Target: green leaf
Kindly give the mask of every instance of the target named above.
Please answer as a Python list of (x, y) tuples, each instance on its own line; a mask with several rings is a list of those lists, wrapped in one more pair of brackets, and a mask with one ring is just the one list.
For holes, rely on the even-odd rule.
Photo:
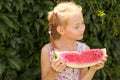
[(2, 23), (0, 23), (0, 33), (2, 34), (1, 37), (3, 37), (5, 40), (6, 35), (6, 31), (7, 31), (4, 24)]
[(0, 11), (2, 9), (3, 5), (4, 1), (3, 3), (3, 0), (0, 0)]
[(20, 63), (19, 59), (12, 57), (13, 58), (8, 58), (8, 62), (10, 66), (14, 69), (20, 70)]
[(5, 65), (0, 63), (0, 75), (2, 75), (2, 74), (5, 70), (6, 66)]
[(0, 18), (4, 23), (5, 24), (14, 29), (17, 30), (17, 29), (14, 25), (12, 21), (7, 17), (7, 15), (0, 13)]
[(34, 25), (36, 29), (37, 33), (39, 33), (40, 24), (37, 22), (35, 22)]
[(24, 5), (24, 0), (17, 0), (16, 5), (16, 10), (22, 14), (23, 13)]
[(26, 4), (31, 4), (29, 3), (33, 4), (34, 0), (24, 0), (28, 3)]
[(8, 1), (5, 1), (4, 5), (7, 10), (11, 12), (12, 12), (12, 7), (11, 9), (12, 4)]

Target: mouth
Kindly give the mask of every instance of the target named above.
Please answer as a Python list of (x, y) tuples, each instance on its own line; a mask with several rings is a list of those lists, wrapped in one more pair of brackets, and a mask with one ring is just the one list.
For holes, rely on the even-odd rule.
[(79, 34), (82, 35), (83, 35), (83, 33)]

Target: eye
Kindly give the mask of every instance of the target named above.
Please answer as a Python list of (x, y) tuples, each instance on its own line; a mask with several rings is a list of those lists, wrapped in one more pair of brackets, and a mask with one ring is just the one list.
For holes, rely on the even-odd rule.
[(83, 23), (80, 25), (84, 25), (84, 21)]
[(81, 26), (76, 26), (75, 29), (77, 29)]
[(77, 29), (85, 24), (84, 23), (84, 22), (81, 23), (76, 25), (74, 28)]

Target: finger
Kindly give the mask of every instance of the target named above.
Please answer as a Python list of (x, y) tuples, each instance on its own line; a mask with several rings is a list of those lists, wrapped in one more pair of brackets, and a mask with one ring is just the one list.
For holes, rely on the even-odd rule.
[(59, 68), (60, 70), (65, 68), (66, 66), (66, 62), (62, 61), (62, 63)]
[(63, 61), (59, 59), (59, 60), (53, 62), (52, 67), (54, 70), (58, 71), (57, 68), (58, 70), (59, 66), (61, 66), (62, 62)]
[(55, 70), (57, 72), (61, 72), (66, 66), (66, 65), (65, 61), (64, 61), (60, 59), (56, 60), (55, 59), (52, 63), (52, 67), (54, 71)]
[(60, 65), (57, 69), (58, 72), (60, 72), (64, 70), (66, 66), (66, 64), (63, 60), (62, 63)]
[(59, 58), (58, 58), (54, 60), (53, 60), (51, 64), (52, 69), (55, 71), (56, 71), (56, 65), (59, 61)]
[(62, 60), (60, 60), (54, 65), (57, 67), (58, 67), (62, 64)]
[(106, 62), (108, 60), (106, 59), (108, 58), (104, 57), (101, 59), (102, 60), (97, 63), (102, 62)]
[(108, 60), (105, 58), (104, 58), (100, 61), (105, 62)]
[(99, 64), (98, 66), (99, 68), (103, 68), (104, 66), (104, 64)]
[(97, 67), (95, 68), (100, 69), (104, 67), (104, 63), (100, 63), (95, 66)]
[(97, 66), (104, 66), (104, 62), (99, 62), (101, 63), (97, 64)]
[(105, 55), (106, 58), (108, 58), (108, 55)]
[(57, 63), (59, 62), (60, 58), (58, 58), (52, 61), (52, 66), (53, 66)]
[(101, 65), (104, 65), (104, 62), (102, 60), (96, 64), (97, 67)]
[(104, 63), (105, 60), (104, 59), (102, 60), (97, 64), (104, 64), (105, 62)]

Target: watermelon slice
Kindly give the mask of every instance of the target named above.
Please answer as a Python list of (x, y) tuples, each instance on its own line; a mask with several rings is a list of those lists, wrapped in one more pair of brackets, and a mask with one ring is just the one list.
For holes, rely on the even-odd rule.
[(88, 67), (96, 65), (100, 60), (101, 62), (101, 60), (106, 54), (106, 49), (104, 48), (102, 49), (94, 49), (86, 50), (80, 53), (73, 51), (62, 51), (64, 52), (55, 51), (53, 52), (55, 57), (55, 58), (59, 58), (58, 57), (63, 59), (66, 63), (68, 67), (77, 68), (81, 68)]

